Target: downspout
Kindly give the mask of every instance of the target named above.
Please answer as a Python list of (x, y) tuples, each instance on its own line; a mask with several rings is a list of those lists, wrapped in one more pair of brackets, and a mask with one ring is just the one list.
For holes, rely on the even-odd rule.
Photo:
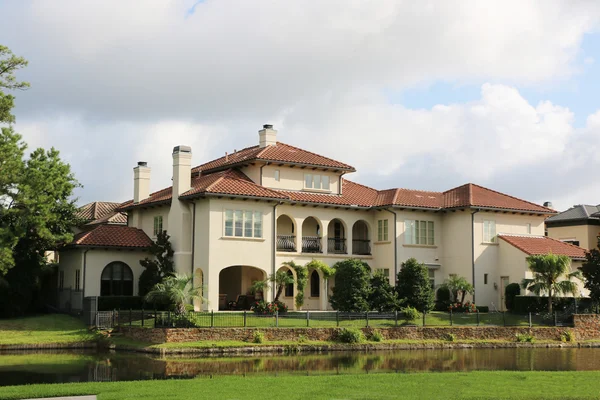
[(260, 167), (259, 172), (260, 175), (259, 180), (259, 185), (262, 186), (263, 180), (263, 171), (262, 173), (263, 168), (268, 164), (264, 164)]
[[(275, 277), (276, 265), (276, 212), (277, 206), (281, 204), (281, 202), (277, 202), (273, 207), (272, 228), (272, 276)], [(276, 298), (275, 297), (275, 285), (270, 285), (273, 287), (271, 288), (272, 294), (272, 299)]]
[(83, 290), (82, 294), (82, 298), (85, 298), (86, 278), (86, 270), (87, 258), (87, 254), (90, 249), (86, 249), (83, 253), (83, 284), (82, 286)]
[(393, 239), (394, 247), (394, 281), (396, 285), (397, 283), (398, 267), (398, 262), (397, 241), (397, 213), (389, 209), (385, 209), (394, 215), (394, 226), (393, 235), (394, 241)]
[[(196, 203), (197, 202), (193, 201), (193, 205), (192, 226), (192, 241), (191, 258), (192, 256), (191, 265), (191, 274), (190, 276), (192, 277), (191, 284), (192, 289), (194, 288), (194, 284), (195, 258), (195, 236), (196, 214)], [(202, 310), (202, 301), (200, 304), (200, 310)], [(191, 304), (193, 305), (195, 301), (191, 300)], [(202, 298), (204, 295), (204, 293), (202, 293)], [(202, 281), (201, 284), (202, 286)]]
[(475, 253), (474, 232), (474, 218), (475, 214), (479, 212), (480, 210), (478, 209), (472, 212), (471, 213), (471, 231), (472, 263), (472, 274), (473, 296), (473, 303), (476, 304), (475, 299)]

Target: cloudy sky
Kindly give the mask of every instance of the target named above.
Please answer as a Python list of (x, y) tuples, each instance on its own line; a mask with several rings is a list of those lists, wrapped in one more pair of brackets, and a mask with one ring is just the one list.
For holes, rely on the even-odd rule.
[(31, 90), (17, 94), (16, 129), (32, 147), (57, 147), (84, 186), (78, 193), (80, 204), (94, 200), (123, 201), (132, 197), (132, 167), (141, 159), (152, 167), (152, 190), (170, 185), (172, 147), (181, 143), (193, 146), (193, 164), (200, 164), (230, 151), (259, 143), (257, 132), (264, 123), (274, 123), (279, 140), (352, 164), (359, 171), (348, 178), (379, 189), (398, 187), (444, 191), (469, 181), (539, 203), (550, 199), (559, 210), (581, 203), (600, 204), (600, 2), (591, 0), (489, 1), (379, 1), (159, 0), (0, 0), (0, 42), (31, 62), (18, 77), (31, 83)]

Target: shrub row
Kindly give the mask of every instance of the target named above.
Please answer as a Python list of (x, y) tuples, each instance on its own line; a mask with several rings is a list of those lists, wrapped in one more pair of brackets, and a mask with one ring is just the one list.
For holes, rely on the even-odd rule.
[[(548, 298), (547, 297), (529, 296), (520, 296), (515, 296), (512, 312), (519, 314), (531, 312), (537, 313), (546, 311)], [(563, 311), (567, 309), (572, 309), (573, 313), (575, 311), (574, 307), (576, 302), (578, 312), (592, 312), (595, 310), (595, 306), (590, 298), (579, 298), (576, 300), (572, 297), (563, 297), (559, 298), (555, 298), (553, 302), (553, 308), (557, 311)]]
[(97, 298), (98, 300), (98, 311), (125, 310), (129, 309), (138, 310), (144, 309), (148, 310), (167, 311), (172, 309), (171, 305), (159, 303), (147, 303), (142, 296), (102, 296)]

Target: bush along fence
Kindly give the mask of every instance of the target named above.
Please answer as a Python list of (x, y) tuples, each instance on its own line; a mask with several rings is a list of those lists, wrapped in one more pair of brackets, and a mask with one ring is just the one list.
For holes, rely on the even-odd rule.
[(100, 328), (106, 328), (118, 326), (134, 326), (150, 328), (222, 328), (267, 327), (293, 328), (308, 327), (378, 327), (421, 326), (437, 327), (452, 326), (515, 326), (522, 327), (545, 326), (573, 326), (573, 315), (559, 312), (540, 314), (533, 313), (517, 314), (505, 312), (483, 313), (477, 312), (469, 313), (434, 312), (415, 316), (396, 311), (387, 313), (375, 312), (361, 312), (353, 313), (343, 312), (301, 311), (267, 314), (257, 314), (251, 311), (229, 312), (190, 312), (183, 314), (161, 311), (136, 310), (128, 309), (102, 313)]

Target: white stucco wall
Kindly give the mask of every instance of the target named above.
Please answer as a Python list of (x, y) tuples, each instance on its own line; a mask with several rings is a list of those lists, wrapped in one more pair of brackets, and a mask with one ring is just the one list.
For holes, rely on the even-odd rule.
[(143, 267), (138, 263), (148, 255), (144, 252), (139, 251), (119, 250), (90, 249), (87, 254), (87, 259), (85, 271), (85, 278), (86, 282), (85, 289), (85, 296), (100, 296), (100, 291), (101, 275), (103, 270), (109, 263), (117, 261), (127, 264), (131, 269), (133, 273), (133, 291), (134, 295), (138, 295), (138, 282), (140, 274), (143, 272)]

